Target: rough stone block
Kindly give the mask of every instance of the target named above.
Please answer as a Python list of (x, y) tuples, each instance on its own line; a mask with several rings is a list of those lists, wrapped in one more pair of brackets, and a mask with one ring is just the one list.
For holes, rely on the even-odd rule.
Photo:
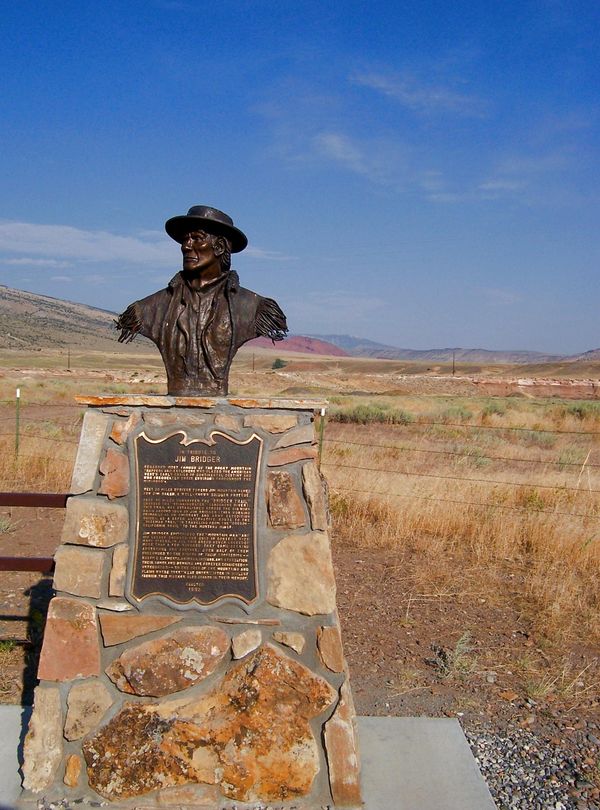
[(261, 429), (271, 433), (282, 433), (289, 430), (297, 425), (297, 415), (293, 414), (252, 414), (244, 417), (244, 426)]
[(77, 454), (73, 471), (70, 489), (71, 494), (81, 494), (93, 489), (101, 451), (109, 421), (109, 417), (101, 412), (94, 410), (87, 410), (84, 416)]
[(128, 510), (124, 505), (110, 503), (100, 498), (86, 497), (70, 498), (67, 503), (66, 515), (61, 538), (61, 543), (72, 543), (106, 548), (127, 541), (129, 528)]
[(306, 641), (305, 637), (302, 633), (296, 632), (277, 631), (273, 633), (273, 639), (279, 643), (284, 645), (292, 649), (299, 654), (301, 654), (304, 648)]
[(214, 671), (229, 649), (229, 638), (221, 629), (207, 626), (196, 628), (187, 628), (175, 631), (155, 640), (149, 641), (127, 650), (107, 668), (106, 673), (121, 691), (126, 693), (147, 696), (162, 696), (187, 689), (204, 679)]
[(56, 566), (54, 576), (54, 588), (58, 591), (63, 591), (74, 595), (98, 598), (102, 595), (102, 580), (105, 558), (104, 551), (77, 546), (63, 545), (58, 547), (54, 558)]
[(308, 443), (314, 443), (315, 439), (313, 423), (309, 423), (292, 429), (283, 434), (278, 440), (275, 445), (275, 448), (284, 448), (299, 444)]
[(141, 420), (140, 414), (138, 412), (134, 412), (129, 415), (128, 420), (114, 420), (109, 436), (116, 444), (123, 445), (126, 443), (128, 437), (135, 428), (137, 427)]
[(317, 448), (312, 446), (294, 446), (294, 447), (278, 449), (271, 452), (268, 457), (267, 463), (269, 467), (280, 466), (293, 463), (301, 460), (316, 459), (318, 455)]
[(343, 652), (341, 636), (339, 628), (336, 626), (320, 627), (317, 634), (317, 644), (319, 653), (322, 661), (325, 666), (332, 671), (338, 673), (344, 671), (345, 662)]
[(105, 646), (113, 646), (129, 640), (164, 628), (181, 621), (183, 616), (124, 615), (112, 614), (100, 614), (99, 618), (102, 636)]
[[(350, 715), (350, 708), (346, 701), (346, 694), (342, 690), (340, 702), (333, 715), (325, 725), (323, 734), (328, 765), (330, 788), (335, 805), (342, 807), (356, 807), (362, 804), (360, 785), (360, 767), (357, 736), (354, 717)], [(349, 690), (345, 688), (348, 695)]]
[(273, 527), (293, 529), (302, 527), (306, 523), (303, 505), (292, 477), (288, 472), (282, 471), (268, 472), (267, 479), (267, 500), (270, 522)]
[(126, 454), (111, 447), (108, 449), (99, 469), (102, 476), (100, 484), (99, 493), (107, 495), (110, 500), (127, 495), (129, 491), (129, 461)]
[(113, 548), (112, 563), (109, 578), (109, 596), (120, 597), (124, 596), (127, 569), (127, 565), (129, 554), (129, 548), (128, 544), (119, 544)]
[(62, 716), (60, 694), (57, 687), (37, 686), (34, 695), (34, 706), (27, 734), (24, 741), (23, 784), (25, 789), (38, 793), (50, 786), (53, 781), (62, 760), (63, 751)]
[(67, 758), (65, 767), (65, 771), (63, 779), (64, 784), (72, 788), (78, 787), (82, 764), (79, 756), (75, 754), (71, 754)]
[(242, 426), (241, 419), (233, 415), (227, 414), (216, 414), (214, 422), (215, 426), (224, 430), (236, 433), (240, 431)]
[(96, 618), (93, 606), (78, 600), (62, 597), (55, 597), (50, 603), (44, 636), (44, 640), (38, 668), (38, 676), (39, 680), (64, 681), (100, 675), (100, 659)]
[(262, 635), (260, 629), (249, 629), (233, 637), (232, 645), (232, 653), (234, 659), (240, 659), (247, 655), (258, 647), (259, 647), (262, 641)]
[(95, 735), (86, 739), (83, 746), (91, 787), (105, 798), (114, 801), (186, 783), (216, 783), (228, 798), (241, 802), (279, 802), (296, 799), (307, 794), (319, 769), (319, 751), (308, 721), (326, 710), (337, 695), (326, 681), (269, 645), (264, 645), (232, 667), (229, 673), (207, 695), (191, 701), (169, 701), (162, 704), (128, 704)]
[(304, 495), (309, 506), (311, 521), (311, 526), (314, 531), (326, 531), (328, 528), (329, 520), (326, 484), (319, 471), (315, 462), (306, 463), (302, 468), (302, 475)]
[(67, 712), (64, 730), (64, 737), (68, 740), (76, 740), (93, 731), (100, 722), (104, 714), (113, 703), (113, 700), (105, 685), (96, 678), (72, 685), (67, 698)]
[(267, 566), (267, 601), (275, 606), (309, 615), (333, 613), (336, 606), (336, 592), (334, 575), (328, 538), (324, 533), (313, 532), (303, 535), (291, 535), (281, 540), (271, 551)]

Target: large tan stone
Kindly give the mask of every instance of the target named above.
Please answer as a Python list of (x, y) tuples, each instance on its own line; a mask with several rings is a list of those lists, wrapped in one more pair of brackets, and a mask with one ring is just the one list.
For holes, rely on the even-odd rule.
[(73, 495), (91, 491), (94, 485), (101, 451), (109, 420), (108, 416), (98, 411), (92, 410), (87, 410), (84, 416), (77, 454), (73, 470), (70, 491)]
[(304, 494), (309, 507), (311, 520), (311, 526), (314, 531), (327, 531), (329, 522), (326, 482), (322, 477), (315, 462), (310, 462), (302, 466), (302, 475)]
[(325, 725), (323, 734), (328, 765), (330, 787), (335, 806), (343, 807), (356, 807), (362, 804), (360, 785), (360, 765), (357, 736), (350, 693), (346, 682), (342, 688), (340, 701), (333, 715)]
[(52, 783), (61, 762), (63, 753), (62, 716), (60, 694), (57, 687), (38, 686), (35, 690), (33, 711), (29, 724), (29, 728), (24, 742), (23, 783), (24, 788), (36, 793), (45, 789)]
[(305, 525), (305, 517), (303, 505), (291, 474), (284, 471), (270, 471), (267, 476), (267, 501), (269, 517), (271, 524), (274, 528), (283, 528), (292, 529), (299, 528)]
[(64, 729), (64, 737), (69, 741), (78, 739), (91, 732), (100, 722), (104, 714), (113, 703), (113, 699), (105, 685), (99, 679), (92, 679), (72, 685), (67, 698), (67, 712)]
[(281, 540), (271, 551), (267, 566), (267, 601), (274, 606), (299, 612), (307, 615), (328, 614), (334, 611), (336, 606), (336, 588), (328, 537), (325, 533), (312, 532), (304, 535), (291, 535)]
[(61, 538), (61, 543), (71, 543), (106, 548), (127, 541), (129, 528), (128, 510), (124, 505), (111, 503), (99, 498), (86, 497), (70, 498), (67, 503), (66, 515)]
[(54, 597), (50, 602), (44, 636), (43, 645), (38, 668), (38, 676), (39, 680), (64, 681), (100, 675), (100, 659), (97, 627), (95, 611), (92, 605), (66, 597)]
[(105, 558), (105, 553), (100, 550), (63, 545), (58, 547), (55, 556), (54, 588), (58, 591), (62, 591), (74, 595), (100, 598), (102, 591), (102, 580)]
[(317, 447), (302, 445), (279, 449), (271, 451), (268, 457), (267, 463), (269, 467), (282, 466), (306, 459), (316, 459), (318, 454)]
[(164, 628), (181, 621), (183, 616), (135, 615), (100, 614), (99, 618), (102, 635), (105, 646), (113, 646), (129, 640)]
[(209, 626), (186, 628), (172, 632), (158, 639), (149, 641), (127, 650), (106, 669), (106, 673), (121, 691), (131, 694), (157, 697), (184, 690), (194, 685), (212, 673), (224, 657), (229, 649), (229, 638), (223, 630)]
[(102, 476), (100, 484), (99, 493), (107, 495), (110, 500), (127, 495), (129, 491), (129, 462), (128, 457), (125, 453), (111, 447), (107, 449), (105, 457), (100, 465), (99, 469)]
[(269, 645), (264, 645), (237, 664), (209, 694), (192, 701), (178, 700), (156, 705), (128, 704), (94, 736), (86, 739), (83, 746), (91, 787), (103, 797), (114, 801), (174, 786), (200, 782), (217, 784), (228, 798), (242, 802), (264, 802), (293, 800), (308, 794), (319, 768), (319, 754), (309, 721), (327, 709), (337, 694), (326, 681)]
[(313, 423), (299, 426), (288, 431), (281, 436), (277, 441), (274, 448), (283, 448), (299, 444), (308, 443), (314, 443), (315, 439)]
[(334, 672), (338, 673), (344, 670), (345, 663), (340, 631), (338, 626), (320, 627), (317, 634), (317, 644), (320, 656), (323, 663), (327, 668)]
[(132, 412), (126, 420), (114, 420), (109, 437), (116, 443), (120, 445), (125, 444), (130, 433), (137, 427), (141, 420), (140, 412)]
[(282, 433), (296, 426), (298, 419), (296, 414), (252, 414), (244, 417), (244, 426), (261, 429), (271, 433)]
[(120, 597), (124, 596), (128, 560), (129, 554), (129, 548), (128, 544), (118, 544), (113, 549), (111, 570), (109, 577), (109, 596)]

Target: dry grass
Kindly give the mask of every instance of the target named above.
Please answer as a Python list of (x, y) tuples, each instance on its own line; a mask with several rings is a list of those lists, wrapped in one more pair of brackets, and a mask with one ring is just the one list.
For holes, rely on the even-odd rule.
[[(500, 400), (493, 410), (488, 403), (470, 402), (468, 419), (464, 402), (427, 410), (427, 418), (412, 408), (414, 422), (405, 426), (330, 424), (327, 429), (323, 468), (330, 485), (336, 534), (342, 543), (390, 548), (396, 564), (410, 557), (414, 588), (458, 588), (488, 598), (511, 599), (553, 643), (580, 641), (588, 647), (600, 641), (600, 582), (597, 574), (600, 564), (600, 496), (600, 469), (590, 465), (600, 463), (600, 436), (561, 434), (538, 431), (572, 430), (600, 433), (599, 408), (556, 404), (512, 403), (502, 410)], [(452, 407), (452, 421), (484, 426), (473, 431), (447, 425), (442, 417)], [(486, 430), (486, 421), (497, 427), (518, 426), (525, 431)]]

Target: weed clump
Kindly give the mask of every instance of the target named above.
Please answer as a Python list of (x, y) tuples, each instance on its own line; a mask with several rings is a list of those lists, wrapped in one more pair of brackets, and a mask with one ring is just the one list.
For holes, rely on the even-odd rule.
[(332, 410), (329, 417), (330, 421), (341, 423), (365, 425), (374, 424), (406, 425), (413, 422), (413, 416), (407, 411), (401, 409), (393, 408), (385, 404), (360, 404), (349, 408), (341, 408)]

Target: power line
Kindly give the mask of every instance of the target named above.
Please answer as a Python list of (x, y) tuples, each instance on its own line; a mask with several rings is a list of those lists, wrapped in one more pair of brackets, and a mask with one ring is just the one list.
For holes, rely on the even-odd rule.
[(530, 515), (532, 514), (544, 514), (553, 516), (576, 517), (592, 520), (600, 520), (600, 516), (596, 515), (590, 515), (583, 513), (575, 513), (535, 509), (527, 510), (521, 508), (487, 502), (476, 502), (454, 499), (450, 499), (417, 495), (410, 495), (372, 490), (363, 490), (355, 488), (341, 487), (335, 487), (335, 489), (344, 492), (352, 492), (361, 493), (369, 495), (381, 495), (387, 497), (391, 497), (411, 500), (418, 499), (435, 502), (456, 504), (486, 508), (506, 510)]
[(483, 455), (484, 454), (443, 450), (424, 449), (407, 446), (381, 444), (370, 442), (359, 442), (342, 439), (325, 439), (325, 442), (346, 444), (369, 447), (374, 447), (412, 452), (458, 456), (468, 458), (506, 461), (513, 462), (546, 465), (550, 464), (562, 466), (574, 466), (580, 468), (583, 466), (591, 468), (600, 468), (600, 464), (577, 462), (565, 462), (552, 460), (532, 459), (525, 459), (510, 457)]
[(421, 477), (479, 483), (508, 486), (552, 489), (562, 491), (572, 491), (580, 493), (596, 493), (600, 494), (600, 490), (592, 489), (588, 489), (584, 490), (573, 487), (536, 483), (534, 484), (486, 479), (469, 478), (460, 476), (454, 476), (428, 473), (408, 472), (397, 470), (391, 470), (359, 465), (348, 465), (331, 462), (322, 462), (322, 466), (330, 466), (379, 472), (379, 473)]

